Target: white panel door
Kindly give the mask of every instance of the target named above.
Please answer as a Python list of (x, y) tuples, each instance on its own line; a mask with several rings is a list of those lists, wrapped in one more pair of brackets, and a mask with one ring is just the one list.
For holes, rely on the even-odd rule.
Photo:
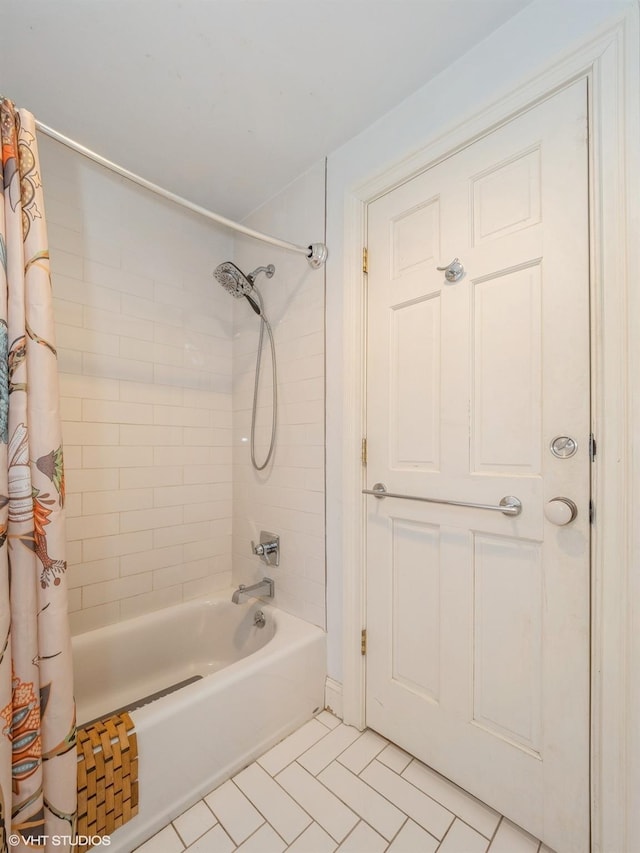
[[(517, 518), (486, 509), (367, 496), (367, 723), (543, 840), (560, 853), (585, 853), (589, 848), (589, 422), (588, 155), (586, 82), (580, 81), (369, 205), (368, 225), (367, 489), (380, 481), (392, 493), (496, 506), (503, 497), (516, 496), (523, 505)], [(563, 527), (546, 520), (544, 505), (559, 495), (575, 502), (578, 517)], [(558, 436), (570, 436), (579, 448), (573, 456), (554, 456), (549, 445)], [(458, 257), (466, 270), (459, 281), (449, 282), (437, 268)]]

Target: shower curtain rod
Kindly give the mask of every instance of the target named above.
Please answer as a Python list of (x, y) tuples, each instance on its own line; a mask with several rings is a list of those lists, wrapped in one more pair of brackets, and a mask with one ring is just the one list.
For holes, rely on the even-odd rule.
[(317, 269), (323, 265), (327, 256), (327, 246), (322, 243), (316, 243), (305, 246), (294, 244), (254, 230), (213, 212), (159, 186), (113, 162), (44, 124), (36, 119), (36, 128), (41, 132), (91, 160), (158, 195), (230, 229), (250, 237), (290, 251), (305, 255), (311, 267)]

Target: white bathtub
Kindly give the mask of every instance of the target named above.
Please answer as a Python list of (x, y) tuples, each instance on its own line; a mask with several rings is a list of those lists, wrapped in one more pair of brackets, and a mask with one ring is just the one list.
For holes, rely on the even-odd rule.
[[(203, 678), (130, 712), (138, 737), (139, 761), (139, 814), (112, 835), (110, 851), (128, 853), (176, 816), (303, 723), (322, 707), (326, 669), (325, 633), (320, 629), (254, 599), (242, 605), (233, 605), (229, 597), (193, 601), (73, 637), (73, 648), (78, 724), (83, 724), (196, 675)], [(267, 620), (263, 628), (254, 626), (254, 613), (261, 609)]]

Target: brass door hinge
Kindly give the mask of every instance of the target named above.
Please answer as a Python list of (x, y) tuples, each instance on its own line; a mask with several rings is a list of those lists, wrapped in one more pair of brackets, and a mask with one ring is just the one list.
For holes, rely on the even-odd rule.
[(363, 466), (367, 466), (367, 438), (363, 436), (361, 446), (361, 462)]
[(365, 246), (363, 249), (362, 265), (362, 269), (363, 273), (367, 274), (368, 272), (368, 250)]
[(366, 628), (361, 630), (361, 655), (366, 655), (367, 649), (367, 633)]

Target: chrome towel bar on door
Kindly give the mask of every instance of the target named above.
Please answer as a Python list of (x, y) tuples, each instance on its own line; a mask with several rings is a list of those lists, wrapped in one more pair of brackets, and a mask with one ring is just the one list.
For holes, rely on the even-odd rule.
[(517, 497), (511, 496), (507, 496), (503, 497), (498, 505), (492, 505), (468, 502), (429, 498), (388, 492), (385, 485), (381, 483), (376, 483), (372, 489), (363, 489), (362, 494), (372, 495), (379, 499), (390, 497), (394, 498), (446, 505), (501, 512), (503, 514), (509, 516), (518, 516), (522, 510), (522, 503)]

